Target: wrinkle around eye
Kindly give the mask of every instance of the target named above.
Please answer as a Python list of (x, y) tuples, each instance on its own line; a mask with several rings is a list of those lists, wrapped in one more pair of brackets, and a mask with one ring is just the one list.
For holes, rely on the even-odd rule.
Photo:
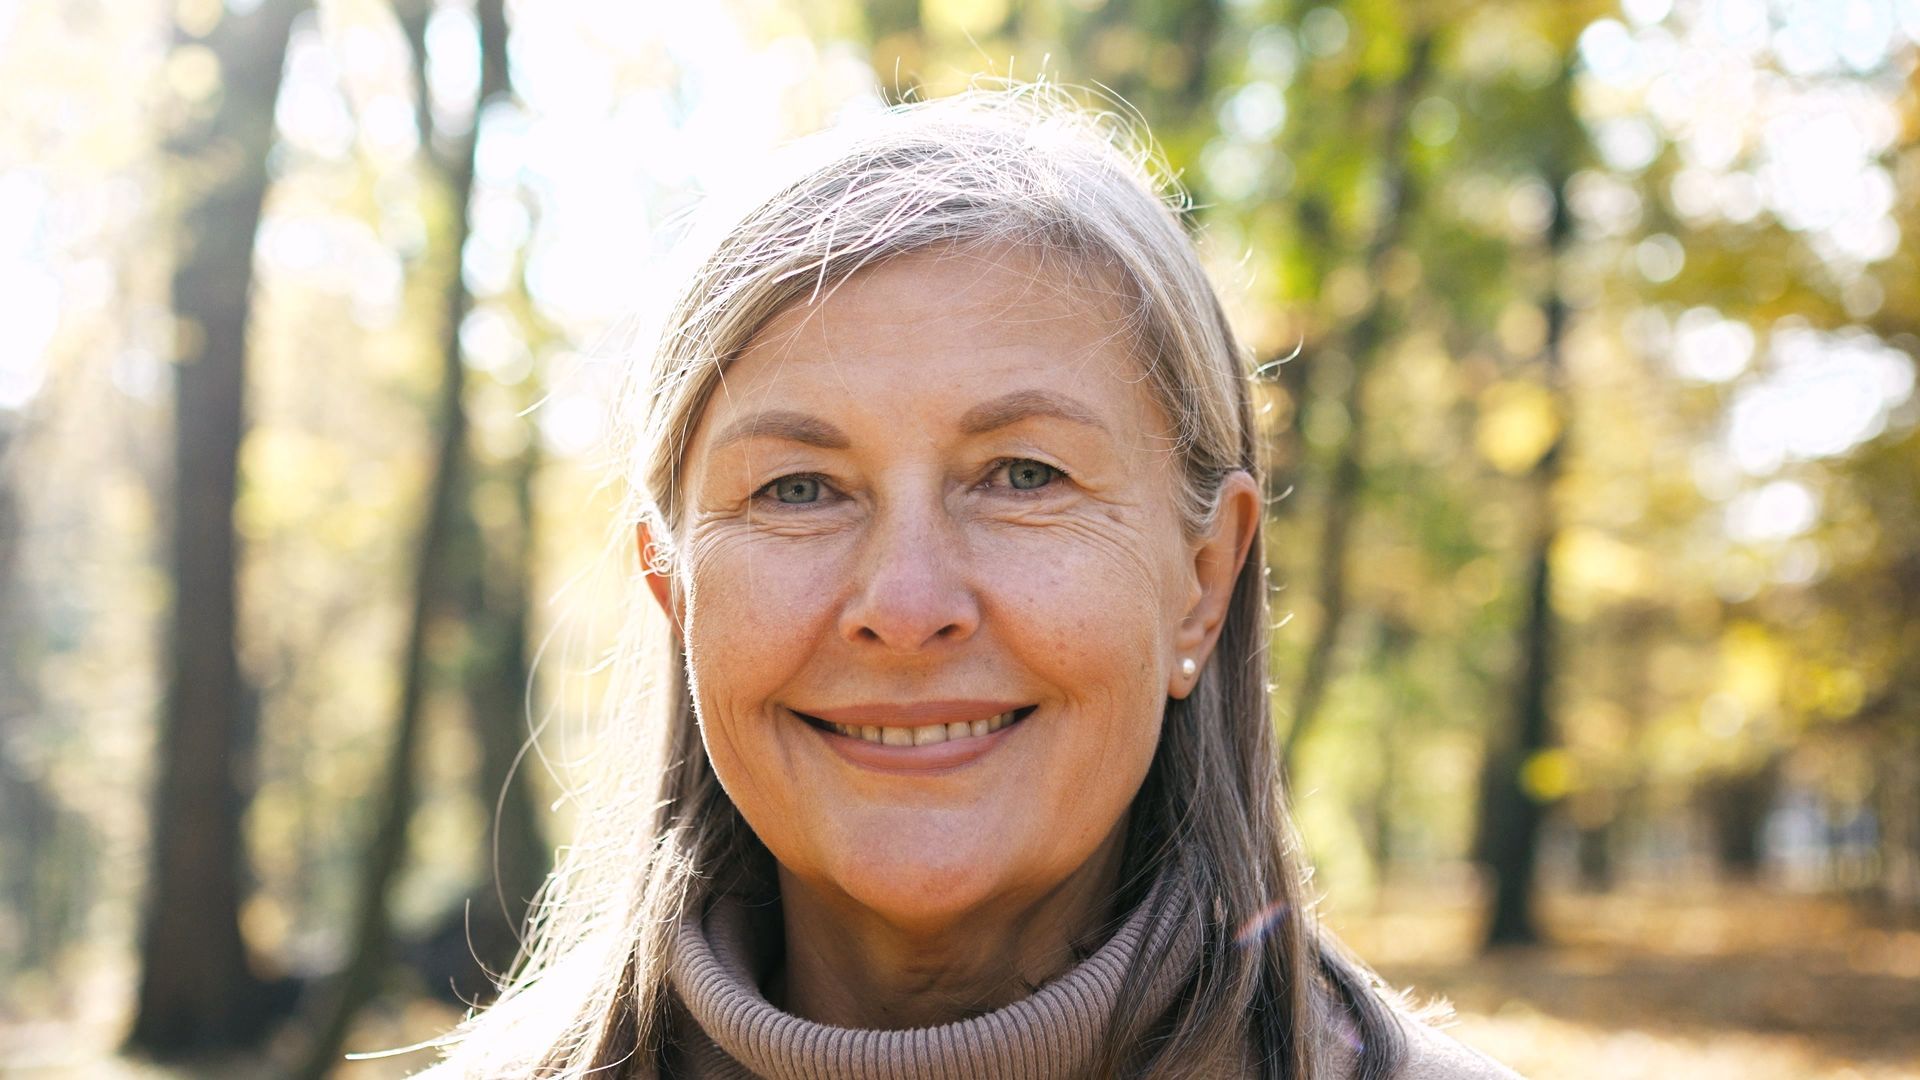
[(1093, 507), (1083, 503), (1071, 509), (1018, 509), (978, 519), (976, 556), (994, 565), (1048, 564), (1063, 560), (1091, 560), (1105, 568), (1100, 574), (1114, 595), (1164, 600), (1159, 583), (1165, 571), (1157, 562), (1167, 550), (1137, 509), (1116, 504)]
[(744, 507), (737, 511), (704, 516), (695, 522), (690, 530), (694, 543), (714, 552), (751, 549), (756, 541), (768, 539), (810, 541), (828, 541), (847, 532), (843, 521), (823, 521), (820, 515), (784, 515), (762, 513), (750, 507)]
[(1133, 523), (1116, 518), (1105, 519), (1098, 525), (1083, 515), (1062, 523), (1063, 531), (1082, 549), (1110, 566), (1109, 579), (1118, 587), (1123, 585), (1139, 595), (1154, 594), (1157, 577), (1149, 552), (1155, 548), (1147, 535)]
[(1044, 529), (1091, 537), (1131, 531), (1143, 506), (1136, 501), (1082, 488), (1064, 476), (1059, 480), (1040, 489), (1018, 490), (991, 490), (975, 505), (972, 514), (984, 525), (1017, 529)]

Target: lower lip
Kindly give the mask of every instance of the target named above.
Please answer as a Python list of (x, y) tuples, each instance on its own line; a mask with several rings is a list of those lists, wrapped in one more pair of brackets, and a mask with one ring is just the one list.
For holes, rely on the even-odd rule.
[(824, 740), (828, 746), (844, 760), (857, 766), (883, 772), (910, 773), (940, 772), (959, 768), (977, 761), (995, 749), (1031, 718), (1031, 714), (988, 734), (918, 746), (895, 746), (870, 742), (858, 737), (842, 735), (795, 718)]

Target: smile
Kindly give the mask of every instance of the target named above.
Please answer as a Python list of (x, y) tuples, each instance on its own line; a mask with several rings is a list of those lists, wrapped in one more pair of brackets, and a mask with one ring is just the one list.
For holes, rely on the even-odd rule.
[(837, 756), (853, 766), (881, 772), (926, 774), (946, 772), (978, 761), (1011, 736), (1038, 707), (968, 702), (950, 702), (904, 707), (865, 707), (825, 710), (826, 716), (789, 710), (816, 731)]
[(999, 713), (990, 718), (941, 724), (936, 723), (913, 726), (856, 725), (817, 721), (829, 730), (841, 735), (861, 739), (867, 742), (890, 746), (920, 746), (985, 736), (1016, 722), (1031, 708)]

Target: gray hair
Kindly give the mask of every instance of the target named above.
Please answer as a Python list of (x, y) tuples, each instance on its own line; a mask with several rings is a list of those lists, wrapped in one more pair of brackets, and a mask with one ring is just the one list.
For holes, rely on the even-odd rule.
[[(775, 186), (750, 195), (707, 242), (666, 320), (652, 362), (628, 371), (620, 396), (627, 499), (623, 533), (644, 522), (655, 539), (652, 568), (670, 572), (683, 511), (680, 487), (691, 434), (730, 362), (775, 314), (816, 300), (865, 266), (925, 249), (1014, 246), (1117, 290), (1127, 315), (1124, 329), (1151, 391), (1173, 423), (1183, 519), (1194, 536), (1210, 529), (1222, 481), (1238, 470), (1262, 477), (1246, 359), (1181, 222), (1188, 207), (1134, 122), (1118, 110), (1088, 111), (1055, 87), (1021, 86), (894, 108), (852, 127), (805, 141)], [(1156, 875), (1174, 874), (1199, 904), (1155, 913), (1164, 920), (1199, 922), (1203, 945), (1173, 1016), (1146, 1015), (1141, 992), (1167, 957), (1148, 957), (1121, 988), (1098, 1076), (1172, 1076), (1220, 1046), (1247, 1046), (1263, 1077), (1309, 1078), (1340, 1021), (1317, 1004), (1330, 994), (1350, 1016), (1365, 1080), (1390, 1076), (1403, 1050), (1397, 1028), (1369, 972), (1317, 927), (1285, 804), (1269, 712), (1266, 653), (1270, 629), (1264, 559), (1256, 543), (1236, 583), (1216, 651), (1189, 698), (1168, 700), (1160, 747), (1129, 814), (1120, 903), (1144, 903)], [(651, 1060), (666, 1037), (668, 948), (674, 925), (721, 891), (765, 892), (772, 861), (721, 788), (701, 745), (683, 664), (645, 651), (636, 616), (614, 664), (608, 735), (626, 779), (584, 813), (578, 844), (544, 890), (532, 945), (495, 1006), (459, 1031), (451, 1062), (488, 1074), (619, 1075), (630, 1060)]]

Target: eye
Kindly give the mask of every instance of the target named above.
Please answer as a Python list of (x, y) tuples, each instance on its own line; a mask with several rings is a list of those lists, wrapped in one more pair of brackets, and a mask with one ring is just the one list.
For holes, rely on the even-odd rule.
[(822, 484), (818, 477), (802, 474), (797, 474), (779, 478), (768, 484), (762, 491), (771, 493), (778, 502), (791, 505), (808, 504), (817, 502), (821, 496)]
[(1045, 486), (1063, 474), (1056, 468), (1045, 463), (1024, 459), (1015, 459), (1004, 463), (1009, 487), (1018, 490), (1034, 490)]

